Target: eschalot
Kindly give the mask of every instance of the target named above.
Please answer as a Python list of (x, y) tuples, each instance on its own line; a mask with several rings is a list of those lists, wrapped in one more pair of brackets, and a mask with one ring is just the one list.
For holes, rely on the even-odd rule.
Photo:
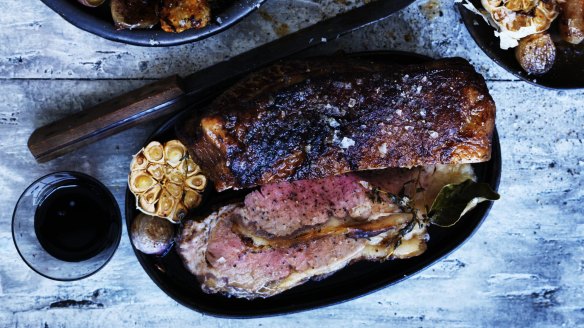
[(195, 114), (177, 126), (177, 134), (192, 156), (215, 184), (217, 190), (240, 189), (277, 182), (316, 179), (349, 172), (394, 167), (412, 167), (421, 165), (482, 162), (490, 159), (491, 139), (494, 127), (495, 107), (484, 80), (466, 60), (458, 58), (443, 59), (416, 65), (395, 65), (379, 60), (374, 61), (339, 57), (285, 62), (268, 67), (240, 81), (219, 97), (206, 109)]

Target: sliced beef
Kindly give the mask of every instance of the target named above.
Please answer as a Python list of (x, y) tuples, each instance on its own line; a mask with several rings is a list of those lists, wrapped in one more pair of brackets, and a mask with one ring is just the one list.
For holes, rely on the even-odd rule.
[[(405, 234), (405, 228), (414, 218), (413, 214), (404, 212), (391, 198), (381, 197), (374, 189), (381, 188), (390, 193), (413, 199), (419, 214), (424, 212), (425, 208), (430, 206), (438, 191), (446, 184), (461, 182), (475, 176), (470, 165), (441, 165), (410, 169), (391, 169), (373, 172), (343, 175), (316, 180), (288, 182), (265, 186), (258, 191), (250, 193), (242, 203), (225, 206), (200, 222), (186, 221), (178, 239), (177, 249), (188, 270), (198, 277), (203, 289), (207, 292), (246, 298), (266, 297), (274, 295), (300, 284), (309, 279), (330, 274), (355, 261), (364, 259), (381, 261), (390, 258), (405, 258), (421, 254), (425, 249), (426, 234), (424, 226), (414, 225), (414, 229)], [(354, 209), (366, 206), (367, 210), (359, 209), (357, 216)]]
[(318, 180), (304, 180), (266, 185), (246, 196), (242, 216), (242, 220), (244, 224), (253, 226), (271, 236), (285, 236), (292, 235), (296, 232), (324, 223), (332, 217), (341, 218), (366, 219), (372, 214), (373, 207), (372, 196), (369, 190), (362, 185), (359, 178), (353, 174), (330, 177)]
[[(186, 266), (201, 282), (203, 290), (210, 293), (220, 292), (232, 296), (247, 298), (266, 297), (274, 295), (314, 277), (331, 273), (344, 267), (352, 261), (363, 258), (382, 259), (390, 256), (399, 235), (399, 231), (411, 220), (411, 216), (399, 215), (399, 220), (392, 220), (393, 224), (385, 227), (383, 232), (378, 233), (379, 238), (353, 238), (344, 233), (330, 233), (320, 237), (290, 244), (283, 247), (268, 245), (257, 246), (249, 240), (249, 236), (243, 236), (237, 233), (235, 226), (240, 214), (238, 205), (230, 205), (211, 215), (202, 222), (188, 221), (183, 228), (178, 250)], [(376, 249), (366, 252), (368, 244)]]

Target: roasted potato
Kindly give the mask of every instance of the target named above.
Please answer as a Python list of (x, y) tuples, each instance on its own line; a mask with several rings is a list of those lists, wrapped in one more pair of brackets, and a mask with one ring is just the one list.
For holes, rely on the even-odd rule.
[(543, 74), (547, 72), (552, 68), (556, 55), (556, 48), (549, 34), (547, 33), (538, 33), (522, 38), (519, 42), (519, 46), (515, 48), (515, 56), (523, 69), (530, 74), (537, 75)]
[(142, 252), (146, 254), (163, 254), (169, 249), (172, 244), (174, 233), (174, 228), (173, 224), (166, 220), (141, 213), (135, 217), (131, 227), (131, 237), (133, 245)]
[(188, 29), (194, 28), (197, 29), (205, 27), (210, 22), (210, 8), (206, 0), (162, 0), (162, 7), (160, 13), (160, 21), (162, 29), (167, 32), (182, 32)]
[(159, 4), (158, 0), (111, 0), (110, 5), (111, 12), (115, 25), (117, 29), (128, 29), (151, 28), (157, 24), (159, 20), (158, 18)]

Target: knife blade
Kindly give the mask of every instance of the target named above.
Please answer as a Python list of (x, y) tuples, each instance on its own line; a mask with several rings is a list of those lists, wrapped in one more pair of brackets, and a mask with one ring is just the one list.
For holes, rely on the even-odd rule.
[(378, 22), (409, 5), (414, 0), (378, 0), (322, 21), (219, 63), (198, 71), (183, 78), (172, 76), (119, 96), (73, 115), (36, 129), (31, 135), (28, 141), (28, 147), (37, 162), (42, 163), (94, 142), (125, 130), (130, 127), (175, 113), (192, 104), (203, 102), (214, 96), (220, 88), (245, 74), (279, 60), (334, 40), (353, 31)]

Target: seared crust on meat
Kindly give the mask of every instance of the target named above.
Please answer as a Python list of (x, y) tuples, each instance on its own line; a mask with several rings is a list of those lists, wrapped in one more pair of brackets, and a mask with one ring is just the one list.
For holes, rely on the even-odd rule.
[(206, 0), (162, 0), (162, 4), (160, 14), (160, 18), (161, 28), (166, 32), (182, 32), (188, 29), (194, 28), (197, 29), (205, 27), (210, 22), (210, 8)]
[(195, 113), (187, 120), (177, 125), (177, 133), (195, 160), (214, 182), (217, 190), (240, 189), (277, 182), (319, 178), (355, 171), (393, 167), (409, 167), (432, 164), (470, 163), (490, 160), (491, 140), (494, 127), (495, 105), (482, 78), (467, 61), (459, 58), (446, 59), (415, 65), (393, 65), (386, 62), (341, 57), (336, 59), (325, 58), (284, 62), (264, 69), (242, 80), (219, 97), (203, 112)]

